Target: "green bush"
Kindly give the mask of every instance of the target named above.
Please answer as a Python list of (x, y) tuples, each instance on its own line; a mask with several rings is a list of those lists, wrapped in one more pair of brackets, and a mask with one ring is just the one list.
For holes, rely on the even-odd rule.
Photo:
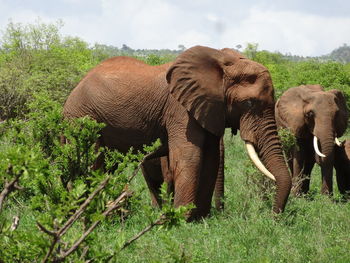
[[(95, 250), (96, 236), (91, 232), (100, 223), (110, 221), (119, 226), (125, 218), (137, 210), (142, 209), (138, 204), (138, 198), (129, 187), (130, 181), (134, 176), (145, 154), (154, 151), (159, 145), (159, 141), (151, 147), (145, 147), (145, 153), (134, 153), (131, 149), (127, 155), (101, 148), (97, 149), (95, 144), (98, 139), (100, 129), (105, 126), (86, 117), (72, 120), (62, 120), (62, 108), (59, 103), (49, 99), (48, 94), (35, 94), (33, 102), (27, 107), (30, 111), (23, 120), (7, 121), (1, 124), (0, 149), (0, 192), (2, 197), (0, 203), (0, 261), (9, 262), (15, 261), (28, 262), (40, 259), (44, 261), (59, 261), (69, 257), (70, 261), (78, 262), (93, 259), (105, 260), (112, 257), (120, 249), (128, 246), (133, 240), (125, 244), (125, 239), (113, 253), (102, 250)], [(174, 208), (163, 192), (163, 196), (169, 203), (162, 208), (155, 223), (149, 223), (153, 226), (171, 226), (182, 220), (188, 208)], [(92, 169), (95, 162), (101, 152), (107, 159), (105, 169)], [(10, 221), (18, 216), (20, 222), (19, 226), (13, 226)], [(16, 203), (20, 200), (23, 211), (19, 210)], [(62, 143), (62, 136), (64, 136), (66, 143)]]
[(28, 110), (26, 102), (32, 101), (32, 94), (36, 92), (45, 91), (54, 99), (63, 103), (68, 94), (72, 90), (87, 71), (99, 62), (93, 55), (93, 51), (89, 48), (87, 43), (77, 38), (67, 37), (63, 38), (59, 33), (62, 23), (50, 24), (44, 24), (39, 21), (35, 24), (25, 26), (21, 24), (9, 23), (1, 41), (0, 52), (0, 120), (17, 117), (22, 117)]
[[(102, 60), (113, 55), (131, 54), (151, 65), (157, 65), (174, 60), (176, 52), (164, 54), (153, 51), (137, 52), (125, 46), (121, 49), (97, 44), (92, 48), (85, 42), (77, 38), (63, 37), (59, 33), (62, 23), (45, 24), (38, 22), (33, 25), (9, 24), (1, 40), (0, 55), (0, 262), (22, 262), (59, 261), (70, 251), (67, 262), (85, 262), (91, 260), (98, 262), (143, 262), (147, 261), (162, 262), (302, 262), (349, 261), (349, 205), (338, 201), (336, 192), (334, 199), (317, 195), (321, 176), (311, 176), (319, 181), (312, 182), (310, 194), (312, 201), (290, 197), (285, 213), (279, 216), (271, 215), (274, 186), (260, 175), (245, 156), (243, 144), (240, 138), (225, 136), (226, 153), (225, 166), (225, 212), (213, 212), (212, 216), (197, 223), (182, 224), (187, 208), (173, 208), (171, 194), (166, 193), (166, 186), (162, 186), (163, 208), (157, 209), (151, 208), (146, 184), (141, 176), (134, 177), (144, 154), (152, 151), (158, 146), (147, 147), (143, 153), (130, 152), (126, 154), (95, 147), (102, 125), (87, 118), (68, 121), (62, 119), (62, 104), (70, 91), (88, 70)], [(314, 60), (290, 61), (280, 54), (257, 50), (257, 45), (250, 45), (245, 53), (249, 57), (265, 65), (271, 73), (277, 98), (288, 88), (302, 84), (321, 84), (327, 89), (336, 88), (342, 90), (347, 96), (348, 105), (350, 97), (350, 64)], [(283, 146), (287, 151), (296, 143), (288, 132), (280, 132)], [(97, 157), (102, 152), (106, 156), (104, 171), (91, 169)], [(156, 226), (162, 226), (134, 244), (136, 238)], [(86, 236), (78, 246), (74, 245), (85, 232)], [(67, 231), (58, 235), (59, 230), (68, 224)], [(312, 173), (321, 174), (316, 166)]]

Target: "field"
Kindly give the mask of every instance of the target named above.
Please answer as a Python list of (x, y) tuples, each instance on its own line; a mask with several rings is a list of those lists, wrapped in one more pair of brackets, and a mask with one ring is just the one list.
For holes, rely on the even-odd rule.
[[(178, 262), (348, 262), (350, 244), (349, 239), (350, 221), (349, 217), (350, 207), (348, 203), (342, 203), (319, 194), (320, 184), (320, 173), (318, 169), (313, 173), (311, 190), (312, 194), (307, 198), (290, 198), (286, 211), (283, 215), (275, 217), (271, 212), (271, 191), (264, 192), (269, 188), (261, 175), (251, 172), (242, 142), (238, 136), (234, 137), (226, 136), (226, 182), (226, 196), (225, 211), (221, 213), (213, 212), (212, 216), (197, 223), (185, 224), (166, 231), (155, 231), (145, 236), (131, 248), (120, 255), (121, 262)], [(131, 236), (146, 219), (139, 214), (128, 230)]]
[[(90, 120), (83, 119), (73, 123), (64, 122), (61, 115), (62, 104), (69, 93), (88, 70), (110, 55), (105, 49), (91, 48), (84, 41), (74, 38), (61, 38), (56, 25), (31, 25), (24, 27), (10, 23), (0, 49), (0, 119), (4, 121), (0, 125), (0, 193), (17, 177), (20, 190), (13, 186), (0, 209), (0, 262), (25, 262), (58, 261), (95, 222), (100, 222), (75, 249), (65, 258), (65, 262), (272, 262), (350, 262), (350, 203), (344, 201), (336, 189), (332, 198), (320, 194), (321, 180), (320, 169), (316, 166), (313, 170), (310, 193), (303, 198), (290, 196), (285, 212), (279, 216), (272, 213), (274, 186), (254, 168), (249, 160), (239, 135), (232, 137), (228, 129), (225, 136), (225, 211), (219, 212), (213, 208), (210, 216), (197, 222), (185, 223), (183, 216), (184, 209), (175, 209), (167, 204), (161, 209), (151, 207), (148, 189), (140, 172), (128, 183), (130, 178), (144, 154), (122, 156), (112, 151), (107, 168), (119, 163), (117, 172), (95, 172), (90, 169), (95, 157), (94, 144), (101, 126)], [(276, 97), (289, 87), (311, 83), (319, 83), (327, 89), (338, 88), (345, 94), (350, 106), (350, 65), (331, 61), (308, 60), (295, 62), (284, 58), (281, 54), (257, 50), (257, 46), (249, 45), (244, 52), (248, 57), (265, 65), (270, 71), (274, 82)], [(98, 195), (89, 203), (82, 216), (78, 219), (55, 241), (55, 235), (106, 178), (110, 178)], [(138, 57), (153, 65), (173, 60), (174, 54), (164, 55), (150, 54)], [(132, 196), (106, 217), (102, 214), (119, 195), (133, 191)], [(154, 226), (138, 239), (125, 247), (126, 242), (150, 225)], [(63, 132), (71, 143), (63, 146), (59, 142), (59, 137)], [(166, 214), (160, 225), (151, 225)], [(33, 32), (42, 33), (43, 38), (35, 38)], [(13, 224), (13, 218), (19, 217), (19, 224)], [(342, 139), (350, 137), (349, 131)], [(166, 200), (172, 199), (164, 194)], [(154, 148), (147, 148), (146, 153)]]

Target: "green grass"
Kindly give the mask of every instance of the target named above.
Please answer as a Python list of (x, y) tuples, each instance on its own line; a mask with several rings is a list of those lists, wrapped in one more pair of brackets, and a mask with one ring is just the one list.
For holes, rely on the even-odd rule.
[[(251, 170), (242, 142), (239, 137), (226, 136), (225, 140), (226, 146), (226, 197), (225, 212), (219, 213), (214, 211), (210, 217), (195, 223), (187, 223), (169, 230), (152, 230), (128, 248), (122, 251), (114, 258), (114, 262), (350, 262), (350, 204), (333, 201), (337, 198), (337, 192), (333, 199), (318, 194), (320, 187), (320, 171), (317, 166), (313, 171), (310, 199), (290, 197), (285, 213), (276, 217), (271, 213), (272, 197), (272, 192), (264, 193), (263, 188), (271, 189), (270, 185), (265, 188), (261, 186), (265, 180)], [(134, 235), (145, 227), (149, 221), (147, 215), (135, 213), (121, 229), (114, 225), (104, 225), (97, 231), (101, 238), (108, 241), (108, 250), (112, 251), (116, 247), (121, 234), (127, 239)], [(148, 193), (142, 177), (140, 175), (135, 182), (135, 188), (144, 189), (142, 193), (142, 202), (149, 204)]]
[[(340, 197), (336, 191), (334, 199), (319, 194), (320, 186), (320, 169), (316, 166), (313, 172), (311, 183), (311, 193), (309, 198), (300, 198), (290, 197), (285, 211), (282, 215), (276, 216), (271, 211), (273, 196), (273, 185), (260, 175), (252, 167), (245, 152), (244, 146), (239, 136), (232, 137), (227, 134), (225, 138), (226, 152), (225, 210), (217, 213), (213, 208), (211, 216), (198, 222), (181, 224), (168, 230), (155, 228), (124, 250), (117, 252), (120, 245), (146, 227), (155, 217), (156, 209), (148, 208), (150, 213), (145, 213), (143, 207), (149, 207), (150, 201), (148, 190), (141, 174), (134, 179), (132, 187), (139, 195), (139, 202), (135, 203), (132, 208), (133, 212), (124, 223), (111, 220), (100, 225), (94, 233), (98, 241), (90, 249), (91, 257), (96, 252), (104, 251), (108, 254), (117, 253), (111, 262), (350, 262), (350, 204), (335, 201)], [(9, 211), (9, 215), (20, 213), (21, 221), (19, 228), (33, 228), (35, 218), (27, 208), (17, 204), (16, 210)], [(79, 232), (77, 226), (67, 234), (73, 236)]]

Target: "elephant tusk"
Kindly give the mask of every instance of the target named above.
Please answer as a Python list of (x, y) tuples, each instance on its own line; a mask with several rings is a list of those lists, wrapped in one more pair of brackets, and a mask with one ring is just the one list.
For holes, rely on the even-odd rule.
[(322, 153), (321, 153), (318, 147), (318, 140), (316, 136), (314, 136), (313, 143), (314, 149), (318, 156), (319, 155), (321, 157), (327, 157)]
[(251, 143), (247, 142), (246, 141), (245, 145), (247, 149), (248, 154), (250, 158), (255, 165), (264, 175), (273, 180), (276, 181), (276, 180), (273, 174), (269, 172), (262, 162), (261, 161), (256, 152), (254, 147)]
[(335, 144), (340, 147), (342, 146), (342, 144), (336, 136), (335, 138)]

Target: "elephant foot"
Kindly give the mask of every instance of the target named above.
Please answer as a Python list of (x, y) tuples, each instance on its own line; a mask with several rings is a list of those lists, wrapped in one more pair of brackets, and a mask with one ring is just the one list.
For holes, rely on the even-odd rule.
[(187, 223), (188, 222), (198, 221), (201, 220), (203, 218), (208, 217), (210, 215), (210, 211), (199, 211), (196, 209), (192, 209), (189, 213), (185, 215)]

